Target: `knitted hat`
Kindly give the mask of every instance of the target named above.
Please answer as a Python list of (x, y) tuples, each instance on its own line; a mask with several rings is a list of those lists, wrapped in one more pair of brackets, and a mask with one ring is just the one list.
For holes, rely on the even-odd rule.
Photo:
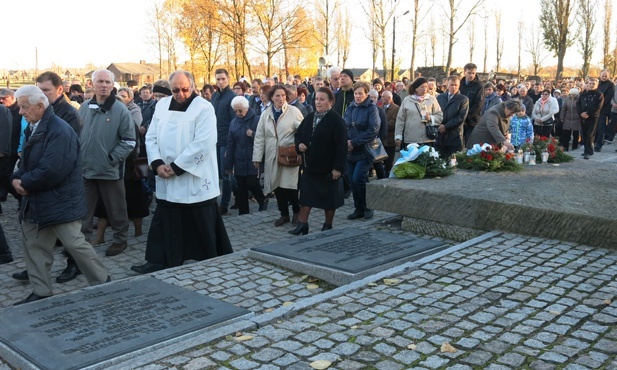
[(570, 88), (569, 94), (574, 95), (579, 95), (579, 90), (576, 88), (572, 88), (571, 90)]
[(345, 75), (349, 76), (349, 78), (353, 81), (354, 81), (354, 77), (353, 72), (349, 69), (343, 69), (341, 72), (341, 74), (345, 74)]

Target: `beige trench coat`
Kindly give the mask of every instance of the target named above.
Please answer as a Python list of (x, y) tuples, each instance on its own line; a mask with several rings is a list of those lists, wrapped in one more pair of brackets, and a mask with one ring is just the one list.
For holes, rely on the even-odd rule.
[(298, 189), (298, 175), (299, 167), (289, 167), (279, 166), (277, 162), (277, 150), (278, 146), (287, 146), (294, 145), (294, 136), (296, 131), (303, 119), (303, 115), (296, 107), (286, 104), (282, 108), (283, 112), (276, 124), (276, 134), (272, 105), (262, 113), (255, 134), (255, 138), (253, 152), (253, 162), (262, 162), (265, 154), (264, 169), (264, 193), (269, 193), (279, 187), (287, 189)]

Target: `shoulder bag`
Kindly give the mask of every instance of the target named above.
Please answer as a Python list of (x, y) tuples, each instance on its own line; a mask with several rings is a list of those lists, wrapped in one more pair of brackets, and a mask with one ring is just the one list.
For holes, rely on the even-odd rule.
[[(302, 165), (302, 156), (296, 152), (295, 144), (288, 146), (277, 146), (277, 162), (279, 166), (290, 167), (296, 167)], [(277, 141), (277, 145), (279, 140), (278, 138), (277, 127), (276, 123), (274, 123), (275, 134)]]
[[(425, 123), (425, 134), (429, 139), (433, 140), (437, 139), (437, 138), (439, 134), (438, 128), (437, 126), (433, 126), (430, 122), (426, 122), (428, 123)], [(419, 108), (417, 104), (414, 103), (415, 106), (422, 119), (422, 115)]]

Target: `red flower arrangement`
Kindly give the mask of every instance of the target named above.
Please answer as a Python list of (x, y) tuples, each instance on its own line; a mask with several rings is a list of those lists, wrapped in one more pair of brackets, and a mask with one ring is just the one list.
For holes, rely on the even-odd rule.
[(530, 148), (535, 152), (536, 156), (536, 160), (539, 164), (541, 161), (541, 155), (543, 151), (547, 151), (549, 154), (548, 163), (559, 163), (572, 161), (573, 157), (565, 153), (563, 147), (559, 146), (556, 138), (536, 135), (534, 139), (533, 143), (528, 142), (522, 145), (521, 150), (526, 151)]

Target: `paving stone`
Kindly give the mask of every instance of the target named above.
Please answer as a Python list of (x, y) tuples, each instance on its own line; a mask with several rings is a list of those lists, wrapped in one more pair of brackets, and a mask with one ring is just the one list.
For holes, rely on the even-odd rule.
[[(335, 353), (344, 356), (349, 356), (355, 353), (362, 348), (359, 344), (353, 343), (341, 343), (331, 350)], [(375, 350), (377, 350), (376, 347)]]
[(546, 352), (541, 355), (540, 356), (539, 358), (546, 361), (560, 364), (565, 362), (568, 361), (568, 357), (558, 353), (552, 352)]
[(242, 358), (236, 360), (234, 360), (230, 362), (230, 366), (231, 365), (235, 368), (241, 370), (245, 370), (258, 368), (260, 365), (259, 363)]
[(535, 361), (530, 364), (530, 369), (535, 370), (552, 370), (556, 368), (556, 366), (546, 362), (539, 360)]
[(493, 354), (489, 352), (483, 351), (474, 351), (467, 356), (460, 359), (460, 361), (474, 365), (482, 366), (486, 364), (492, 358)]
[(597, 350), (612, 354), (617, 354), (617, 341), (604, 339), (600, 339), (593, 347)]
[(499, 358), (498, 359), (497, 361), (515, 368), (519, 368), (526, 360), (526, 357), (518, 353), (512, 352), (505, 354)]
[(284, 355), (284, 352), (280, 350), (271, 348), (266, 348), (257, 352), (252, 355), (251, 356), (252, 359), (263, 362), (271, 362), (277, 358), (278, 358)]
[(417, 361), (421, 358), (421, 354), (416, 351), (406, 350), (399, 352), (392, 356), (393, 359), (406, 365), (409, 365)]
[(379, 370), (397, 370), (402, 369), (405, 367), (404, 366), (395, 362), (388, 360), (384, 361), (382, 361), (375, 364), (375, 368)]
[(345, 360), (340, 363), (336, 364), (336, 368), (342, 369), (343, 370), (357, 370), (365, 368), (365, 365), (361, 363), (347, 359), (348, 360)]
[(280, 357), (273, 361), (275, 365), (283, 366), (285, 367), (298, 362), (299, 360), (296, 356), (290, 353), (288, 353)]

